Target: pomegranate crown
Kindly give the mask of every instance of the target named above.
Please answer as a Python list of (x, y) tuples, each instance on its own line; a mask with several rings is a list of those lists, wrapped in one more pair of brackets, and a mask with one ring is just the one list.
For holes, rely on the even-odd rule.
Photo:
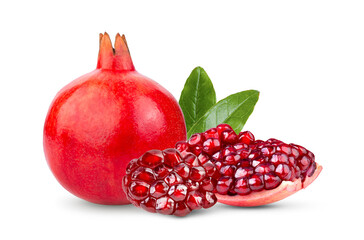
[(99, 38), (100, 36), (100, 43), (99, 52), (98, 56), (97, 69), (109, 70), (122, 71), (131, 71), (135, 70), (130, 54), (128, 46), (124, 35), (120, 36), (119, 32), (115, 38), (114, 48), (109, 36), (106, 32), (104, 34), (100, 33)]

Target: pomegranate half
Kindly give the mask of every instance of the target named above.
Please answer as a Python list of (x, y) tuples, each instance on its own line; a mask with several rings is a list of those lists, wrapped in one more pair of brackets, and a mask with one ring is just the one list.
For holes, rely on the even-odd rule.
[(153, 149), (164, 149), (172, 147), (178, 141), (186, 139), (186, 129), (183, 114), (175, 98), (159, 84), (135, 71), (126, 41), (124, 36), (116, 35), (115, 43), (113, 48), (109, 35), (100, 33), (100, 46), (96, 70), (78, 78), (63, 88), (55, 97), (49, 109), (44, 126), (44, 150), (49, 167), (62, 186), (74, 195), (91, 202), (101, 204), (130, 204), (122, 189), (122, 181), (127, 165), (131, 159), (138, 157), (148, 150)]

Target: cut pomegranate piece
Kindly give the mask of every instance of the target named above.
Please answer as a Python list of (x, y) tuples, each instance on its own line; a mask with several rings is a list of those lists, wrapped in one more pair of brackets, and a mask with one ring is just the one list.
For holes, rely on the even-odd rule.
[(132, 160), (127, 167), (127, 173), (123, 179), (123, 189), (127, 196), (129, 201), (135, 205), (144, 209), (150, 212), (155, 212), (170, 215), (183, 216), (189, 213), (193, 210), (212, 207), (217, 201), (215, 194), (211, 191), (215, 190), (216, 181), (213, 177), (217, 170), (212, 162), (201, 161), (194, 154), (189, 153), (182, 157), (179, 151), (175, 149), (167, 149), (163, 151), (153, 150), (146, 152), (143, 156), (136, 160)]
[(212, 128), (203, 133), (196, 133), (186, 142), (179, 142), (175, 147), (179, 149), (183, 149), (184, 153), (195, 152), (195, 145), (203, 146), (203, 156), (201, 157), (204, 161), (213, 163), (218, 171), (213, 176), (217, 183), (216, 187), (214, 191), (219, 202), (236, 206), (257, 206), (275, 202), (280, 200), (306, 187), (315, 180), (323, 168), (316, 163), (314, 154), (305, 148), (295, 144), (287, 144), (279, 140), (272, 138), (266, 141), (256, 140), (254, 136), (251, 132), (247, 131), (236, 134), (228, 124), (220, 124), (216, 128)]

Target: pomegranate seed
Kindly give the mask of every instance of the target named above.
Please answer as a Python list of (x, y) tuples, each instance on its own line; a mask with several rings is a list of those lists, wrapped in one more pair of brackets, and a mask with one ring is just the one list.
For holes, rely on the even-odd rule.
[(282, 153), (276, 153), (272, 155), (270, 162), (276, 165), (280, 164), (281, 163), (289, 164), (288, 157), (286, 154)]
[(239, 150), (248, 149), (249, 146), (246, 144), (240, 143), (238, 143), (233, 146), (236, 150)]
[(149, 184), (155, 180), (156, 178), (152, 170), (152, 169), (141, 167), (140, 167), (135, 170), (134, 171), (131, 175), (131, 180), (140, 180), (149, 183)]
[(224, 159), (223, 163), (226, 164), (234, 164), (234, 165), (238, 163), (240, 159), (240, 155), (239, 155), (235, 153), (230, 153), (230, 154), (224, 157)]
[(216, 153), (212, 155), (212, 159), (215, 161), (219, 161), (222, 160), (223, 156), (222, 152), (220, 151), (216, 152)]
[(205, 139), (214, 138), (218, 139), (220, 138), (219, 134), (217, 130), (217, 128), (212, 128), (208, 130), (203, 133), (203, 135)]
[(271, 138), (269, 139), (265, 142), (275, 144), (279, 144), (283, 143), (283, 142), (274, 138)]
[(277, 147), (277, 151), (282, 152), (287, 155), (290, 155), (292, 153), (292, 149), (289, 145), (285, 144), (283, 144)]
[(299, 154), (300, 156), (305, 155), (309, 152), (306, 150), (306, 149), (299, 145), (293, 144), (291, 144), (292, 146), (296, 148), (299, 152)]
[(268, 157), (273, 156), (271, 155), (275, 152), (275, 148), (270, 146), (267, 146), (262, 148), (261, 147), (261, 151), (262, 155)]
[(188, 207), (192, 210), (201, 209), (203, 206), (203, 195), (198, 191), (193, 191), (188, 194), (188, 195), (186, 203)]
[(236, 153), (236, 149), (235, 148), (231, 146), (228, 146), (224, 148), (222, 152), (222, 158), (226, 156), (231, 154), (235, 154)]
[(251, 166), (255, 168), (256, 167), (260, 164), (265, 162), (266, 161), (264, 157), (259, 157), (257, 158), (252, 160), (251, 162)]
[(132, 195), (134, 199), (139, 200), (141, 200), (147, 197), (149, 192), (149, 184), (146, 183), (141, 181), (135, 181), (130, 183), (129, 190), (130, 194)]
[(255, 150), (253, 151), (249, 154), (248, 159), (255, 159), (261, 155), (261, 153), (259, 151)]
[(178, 184), (178, 185), (171, 186), (168, 192), (168, 194), (173, 200), (178, 202), (181, 201), (185, 200), (187, 195), (187, 186), (186, 186), (182, 184)]
[(140, 162), (142, 166), (143, 166), (152, 168), (157, 166), (162, 163), (163, 158), (163, 154), (162, 151), (158, 150), (152, 150), (147, 152), (141, 157)]
[(237, 194), (242, 195), (246, 195), (250, 193), (251, 191), (250, 187), (249, 189), (248, 180), (245, 178), (240, 178), (236, 180), (234, 190)]
[(199, 189), (200, 188), (200, 184), (198, 182), (190, 181), (192, 180), (188, 180), (186, 181), (186, 185), (187, 187), (189, 192), (191, 191), (195, 191)]
[(209, 208), (213, 206), (214, 206), (214, 205), (217, 201), (216, 195), (211, 192), (206, 192), (204, 197), (203, 200), (203, 208)]
[(205, 153), (201, 153), (198, 157), (198, 160), (201, 165), (202, 165), (209, 161), (210, 160), (210, 156), (209, 155)]
[(171, 169), (166, 167), (166, 166), (162, 164), (163, 165), (160, 165), (154, 168), (154, 170), (155, 174), (158, 179), (162, 179), (168, 175), (170, 173)]
[(187, 151), (189, 151), (189, 147), (187, 143), (188, 142), (182, 141), (180, 141), (176, 143), (175, 147), (178, 151), (182, 153), (182, 152)]
[[(295, 172), (295, 176), (296, 178), (300, 178), (301, 176), (301, 171), (299, 167), (297, 166), (294, 168)], [(303, 176), (302, 177), (303, 179)]]
[(188, 145), (191, 146), (202, 145), (203, 141), (202, 135), (198, 133), (197, 134), (193, 134), (188, 141)]
[(276, 167), (275, 172), (282, 180), (290, 180), (292, 175), (291, 168), (286, 164), (280, 164)]
[(237, 142), (238, 138), (237, 134), (232, 130), (224, 130), (221, 134), (221, 139), (223, 143), (228, 144), (233, 144)]
[(221, 166), (220, 173), (221, 175), (226, 176), (232, 177), (234, 175), (236, 167), (233, 165), (226, 165), (222, 167)]
[(258, 173), (254, 173), (248, 180), (248, 183), (252, 191), (259, 191), (263, 190), (264, 186), (263, 175)]
[(215, 180), (211, 178), (207, 178), (203, 180), (202, 180), (200, 185), (202, 189), (206, 191), (211, 192), (214, 190), (216, 184), (216, 180)]
[(255, 168), (255, 172), (258, 173), (265, 174), (271, 172), (273, 172), (275, 168), (273, 164), (265, 162), (266, 163), (261, 163)]
[(204, 168), (200, 166), (199, 167), (195, 167), (191, 168), (190, 177), (190, 179), (197, 182), (202, 180), (206, 176), (206, 172)]
[(218, 180), (216, 188), (216, 191), (220, 194), (226, 195), (231, 187), (233, 182), (232, 178), (227, 176), (223, 176), (225, 177), (222, 177)]
[(195, 167), (200, 165), (197, 157), (195, 156), (197, 155), (191, 154), (187, 154), (184, 158), (184, 162), (190, 167)]
[(124, 176), (122, 182), (123, 180), (123, 185), (124, 183), (126, 187), (128, 187), (131, 181), (131, 179), (130, 175), (126, 175)]
[(170, 148), (163, 151), (164, 163), (167, 166), (172, 168), (181, 162), (182, 158), (178, 150), (171, 148)]
[(269, 173), (264, 174), (264, 188), (268, 190), (273, 189), (279, 186), (282, 181), (278, 176), (271, 172)]
[(149, 197), (147, 198), (140, 203), (140, 206), (145, 210), (149, 212), (155, 213), (156, 211), (156, 199), (154, 198)]
[(191, 152), (197, 156), (201, 154), (202, 152), (203, 146), (201, 145), (198, 145), (191, 147)]
[(299, 157), (299, 155), (300, 155), (298, 150), (294, 147), (292, 149), (291, 147), (292, 154), (291, 152), (292, 155), (295, 159)]
[(221, 136), (222, 132), (226, 130), (233, 130), (230, 125), (226, 124), (219, 124), (216, 128), (220, 136)]
[(203, 151), (206, 153), (211, 155), (212, 154), (219, 150), (220, 150), (220, 140), (216, 138), (210, 138), (205, 141), (204, 140), (203, 147)]
[(169, 215), (173, 213), (175, 209), (175, 203), (171, 198), (167, 197), (162, 197), (156, 200), (156, 206), (155, 208), (157, 213), (166, 214), (164, 215)]
[(176, 211), (175, 209), (174, 215), (179, 216), (185, 216), (191, 212), (191, 211), (184, 202), (178, 202), (176, 205)]
[(239, 178), (245, 178), (249, 177), (254, 173), (254, 169), (251, 167), (239, 167), (236, 171), (234, 176), (236, 179)]
[(183, 178), (185, 178), (185, 179), (189, 177), (190, 172), (190, 168), (188, 167), (186, 163), (181, 163), (177, 165), (174, 170), (175, 170), (177, 174)]
[(166, 183), (170, 186), (181, 183), (183, 183), (183, 180), (181, 176), (180, 176), (175, 172), (171, 172), (168, 176), (164, 177), (166, 178), (164, 179)]
[(221, 161), (216, 161), (218, 162), (215, 162), (216, 169), (219, 171), (221, 168), (223, 164)]
[(248, 160), (241, 160), (238, 164), (239, 167), (250, 167), (250, 161)]
[(311, 163), (311, 159), (307, 156), (303, 156), (302, 158), (298, 160), (298, 164), (301, 170), (303, 171), (307, 170)]
[(289, 163), (291, 166), (295, 166), (296, 164), (296, 160), (293, 156), (289, 156), (288, 159)]
[(210, 161), (209, 161), (204, 164), (203, 165), (204, 168), (206, 172), (206, 175), (210, 177), (214, 175), (215, 175), (215, 173), (217, 170), (215, 166), (215, 164), (214, 164)]
[(132, 159), (129, 163), (126, 169), (126, 174), (129, 174), (139, 166), (138, 163), (138, 159)]
[(246, 149), (237, 150), (236, 155), (237, 153), (240, 157), (240, 159), (247, 159), (251, 151), (249, 148), (244, 148)]
[(150, 188), (150, 195), (155, 198), (158, 198), (166, 195), (168, 191), (168, 186), (164, 181), (160, 180), (153, 183)]
[(247, 131), (245, 131), (240, 133), (239, 134), (238, 141), (239, 143), (243, 143), (248, 145), (253, 144), (254, 140), (255, 142), (255, 138), (254, 136), (251, 132)]
[(316, 162), (312, 162), (311, 166), (309, 167), (306, 173), (308, 177), (311, 177), (314, 173), (316, 169), (317, 165), (316, 167)]
[(310, 160), (315, 161), (315, 156), (312, 152), (308, 151), (308, 156), (312, 159)]

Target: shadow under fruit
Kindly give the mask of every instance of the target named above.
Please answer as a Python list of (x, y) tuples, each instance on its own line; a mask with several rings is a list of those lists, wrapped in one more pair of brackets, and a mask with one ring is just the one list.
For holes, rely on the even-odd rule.
[(131, 159), (140, 157), (146, 151), (152, 149), (163, 149), (173, 147), (177, 141), (186, 140), (186, 129), (182, 112), (177, 102), (171, 94), (159, 84), (135, 71), (124, 36), (116, 35), (114, 49), (107, 33), (100, 35), (100, 48), (98, 58), (97, 69), (73, 81), (58, 92), (49, 109), (44, 126), (44, 148), (46, 159), (51, 170), (63, 187), (75, 195), (90, 202), (101, 204), (130, 204), (122, 189), (122, 182), (126, 167)]

